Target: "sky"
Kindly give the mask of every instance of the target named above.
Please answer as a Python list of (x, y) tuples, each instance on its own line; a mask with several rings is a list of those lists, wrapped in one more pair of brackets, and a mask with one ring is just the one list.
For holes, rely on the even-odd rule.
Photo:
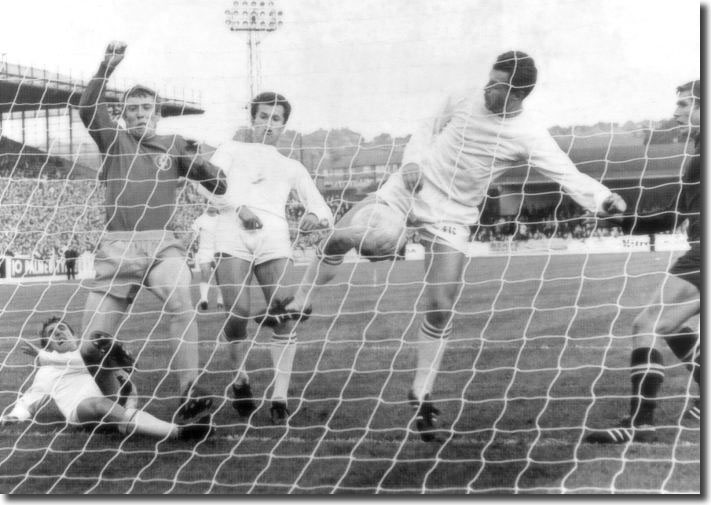
[[(674, 0), (280, 0), (285, 25), (279, 30), (265, 35), (259, 43), (261, 88), (285, 94), (294, 107), (288, 128), (306, 133), (319, 129), (349, 128), (363, 134), (367, 140), (384, 131), (397, 136), (411, 132), (416, 122), (433, 114), (448, 91), (484, 86), (496, 55), (513, 48), (529, 52), (539, 67), (539, 82), (525, 105), (550, 126), (664, 119), (672, 116), (676, 85), (699, 77), (701, 52), (699, 1)], [(224, 11), (232, 5), (228, 0), (4, 0), (0, 50), (7, 62), (37, 66), (88, 79), (96, 69), (108, 41), (121, 39), (128, 44), (126, 58), (113, 76), (113, 85), (121, 87), (140, 82), (158, 88), (162, 94), (198, 96), (206, 113), (198, 117), (164, 120), (163, 128), (213, 143), (229, 138), (236, 127), (247, 123), (244, 107), (250, 97), (247, 35), (227, 30)]]

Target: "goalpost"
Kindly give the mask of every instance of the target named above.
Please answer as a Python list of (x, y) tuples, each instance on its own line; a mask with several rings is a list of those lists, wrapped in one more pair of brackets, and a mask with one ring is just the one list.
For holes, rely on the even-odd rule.
[[(51, 493), (368, 494), (700, 493), (701, 428), (682, 417), (701, 397), (693, 373), (663, 346), (665, 381), (658, 398), (656, 442), (607, 445), (586, 442), (590, 430), (609, 427), (629, 411), (633, 321), (663, 284), (674, 261), (689, 249), (683, 218), (670, 230), (629, 234), (629, 227), (646, 215), (667, 215), (658, 203), (675, 195), (694, 150), (682, 127), (667, 121), (632, 121), (628, 125), (615, 122), (546, 128), (579, 169), (622, 195), (628, 205), (628, 222), (593, 219), (556, 185), (527, 165), (513, 169), (489, 185), (481, 216), (465, 246), (465, 267), (449, 336), (430, 399), (438, 411), (439, 442), (422, 441), (408, 394), (417, 366), (417, 336), (423, 316), (425, 243), (421, 229), (411, 225), (403, 259), (371, 263), (350, 252), (332, 282), (315, 292), (310, 318), (296, 326), (296, 351), (288, 394), (289, 418), (285, 425), (274, 425), (270, 414), (274, 377), (272, 329), (249, 318), (247, 367), (256, 408), (250, 416), (238, 416), (231, 387), (236, 375), (224, 336), (227, 312), (217, 310), (211, 293), (208, 310), (198, 310), (198, 267), (193, 264), (192, 300), (199, 333), (199, 384), (213, 400), (216, 434), (197, 443), (123, 435), (101, 426), (71, 427), (51, 402), (37, 403), (29, 421), (4, 423), (0, 429), (0, 491), (11, 494)], [(49, 94), (62, 92), (61, 86), (34, 74), (24, 79), (0, 120), (0, 414), (6, 417), (37, 375), (37, 363), (21, 351), (25, 339), (37, 343), (42, 321), (56, 314), (79, 329), (98, 245), (105, 236), (105, 184), (92, 176), (101, 163), (64, 152), (61, 140), (70, 134), (84, 156), (92, 142), (79, 122), (71, 121), (75, 99), (68, 95), (56, 122), (21, 122), (16, 112), (31, 100), (22, 94), (25, 81)], [(338, 127), (286, 129), (277, 147), (286, 156), (305, 165), (338, 218), (399, 169), (413, 128), (388, 132), (403, 112), (382, 108), (369, 121), (381, 136)], [(174, 342), (182, 337), (169, 332), (167, 306), (142, 288), (122, 319), (115, 336), (137, 359), (131, 378), (137, 387), (139, 406), (161, 420), (175, 421), (179, 397)], [(297, 229), (305, 209), (294, 198), (285, 209), (295, 258), (278, 282), (294, 291), (325, 234), (305, 234)], [(168, 227), (184, 244), (191, 263), (200, 245), (190, 227), (208, 203), (192, 182), (180, 182), (177, 209)], [(77, 280), (67, 278), (63, 251), (70, 245), (82, 253)], [(251, 297), (251, 315), (267, 306), (255, 279), (238, 288)], [(432, 101), (433, 90), (412, 86), (409, 107)], [(262, 55), (283, 62), (290, 49), (263, 43)], [(226, 96), (205, 100), (204, 108), (232, 107), (237, 98)], [(336, 111), (384, 102), (367, 88), (363, 99)], [(307, 125), (307, 111), (295, 100), (294, 125)], [(267, 66), (262, 80), (277, 87), (279, 74)], [(439, 64), (431, 62), (416, 70), (419, 76), (436, 73)], [(354, 26), (371, 26), (360, 14), (347, 10)], [(311, 22), (298, 17), (294, 26), (304, 36)], [(472, 8), (461, 5), (449, 15), (472, 15)], [(55, 142), (35, 142), (45, 134), (58, 137)], [(45, 101), (35, 99), (34, 110), (44, 111)], [(203, 145), (203, 156), (208, 160), (214, 148)], [(410, 116), (426, 120), (425, 108)], [(698, 317), (688, 323), (699, 332)], [(340, 78), (335, 71), (319, 78)], [(456, 75), (451, 64), (441, 71)]]

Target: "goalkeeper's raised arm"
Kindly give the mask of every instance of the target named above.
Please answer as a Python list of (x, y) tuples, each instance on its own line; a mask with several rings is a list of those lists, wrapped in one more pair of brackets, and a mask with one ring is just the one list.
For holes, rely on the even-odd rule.
[(89, 82), (79, 102), (79, 116), (102, 153), (106, 152), (111, 143), (115, 140), (115, 131), (118, 127), (117, 123), (111, 119), (103, 94), (109, 78), (124, 57), (127, 45), (123, 42), (113, 41), (106, 48), (104, 57), (96, 73)]

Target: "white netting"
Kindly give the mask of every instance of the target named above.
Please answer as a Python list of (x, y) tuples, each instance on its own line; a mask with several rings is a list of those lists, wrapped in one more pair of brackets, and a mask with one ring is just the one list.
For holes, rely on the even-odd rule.
[[(671, 210), (660, 203), (673, 200), (693, 150), (686, 133), (668, 114), (664, 120), (591, 123), (583, 120), (570, 127), (543, 125), (580, 170), (624, 196), (631, 218), (624, 223), (592, 220), (560, 187), (522, 162), (487, 187), (480, 224), (466, 241), (462, 290), (457, 292), (452, 330), (432, 392), (443, 442), (422, 442), (408, 395), (416, 370), (417, 343), (425, 302), (425, 231), (412, 228), (402, 261), (366, 262), (349, 253), (332, 282), (314, 293), (311, 318), (300, 325), (288, 396), (290, 417), (285, 427), (271, 424), (274, 379), (271, 330), (250, 320), (247, 367), (258, 410), (249, 418), (236, 414), (231, 386), (236, 374), (223, 335), (227, 313), (217, 310), (214, 287), (209, 290), (208, 309), (188, 313), (199, 328), (200, 386), (214, 398), (216, 434), (202, 443), (117, 433), (115, 429), (71, 427), (52, 402), (40, 404), (26, 422), (4, 424), (0, 430), (0, 490), (5, 493), (608, 493), (698, 493), (700, 489), (700, 429), (681, 418), (700, 393), (686, 366), (662, 345), (666, 373), (656, 413), (657, 442), (598, 445), (584, 441), (588, 428), (610, 427), (629, 410), (633, 321), (662, 283), (675, 260), (688, 249), (683, 218), (665, 232), (629, 227), (648, 215), (667, 216)], [(313, 2), (305, 2), (281, 36), (300, 46), (268, 45), (269, 36), (253, 46), (257, 77), (292, 96), (296, 126), (289, 124), (278, 145), (280, 153), (305, 165), (337, 220), (399, 169), (415, 122), (426, 118), (442, 83), (461, 78), (454, 69), (474, 57), (469, 48), (453, 56), (444, 50), (466, 31), (458, 20), (485, 12), (460, 1), (447, 9), (443, 3), (401, 13), (413, 26), (427, 18), (436, 29), (374, 40), (389, 50), (377, 52), (363, 30), (396, 14), (372, 1), (366, 9), (343, 7), (342, 14), (363, 38), (352, 44), (331, 31)], [(105, 183), (94, 177), (102, 162), (76, 110), (88, 80), (60, 74), (2, 61), (0, 69), (0, 411), (6, 417), (37, 375), (38, 364), (22, 352), (23, 338), (38, 344), (37, 333), (46, 319), (56, 314), (79, 330), (89, 290), (80, 283), (94, 275), (93, 258), (105, 230)], [(114, 335), (137, 358), (133, 376), (142, 409), (161, 420), (172, 421), (180, 395), (174, 342), (182, 337), (169, 327), (172, 307), (143, 289), (127, 310)], [(358, 97), (341, 96), (336, 89), (343, 79), (361, 74), (344, 59), (331, 55), (332, 68), (310, 67), (280, 73), (276, 64), (317, 47), (316, 39), (305, 36), (317, 27), (343, 51), (362, 49), (370, 57), (368, 71), (411, 73), (408, 87), (393, 90), (379, 79), (361, 87)], [(200, 59), (228, 59), (225, 50), (200, 46), (180, 61), (196, 88), (213, 92), (201, 105), (166, 87), (159, 92), (174, 105), (164, 114), (177, 115), (186, 107), (239, 111), (244, 101), (201, 74)], [(334, 80), (331, 91), (316, 90), (336, 115), (369, 108), (368, 128), (379, 135), (329, 125), (298, 128), (307, 107), (288, 93), (289, 81)], [(192, 272), (192, 309), (199, 300), (198, 242), (192, 224), (205, 210), (206, 200), (193, 183), (178, 183), (176, 212), (167, 226), (186, 247)], [(285, 210), (296, 261), (279, 278), (280, 287), (296, 288), (324, 235), (297, 231), (307, 207), (292, 195)], [(252, 315), (266, 306), (257, 281), (237, 288), (251, 297)], [(112, 76), (104, 99), (112, 108), (126, 86)], [(77, 250), (77, 279), (68, 279), (66, 249)], [(535, 46), (542, 73), (561, 63)], [(476, 85), (486, 85), (488, 66), (498, 53), (477, 54), (488, 62)], [(398, 63), (411, 50), (425, 53), (418, 63)], [(244, 87), (245, 70), (224, 79), (230, 85)], [(140, 80), (143, 69), (129, 66), (121, 76)], [(207, 160), (219, 143), (211, 139), (202, 148)], [(636, 92), (616, 83), (617, 96)], [(441, 74), (430, 83), (422, 75)], [(379, 84), (391, 94), (379, 97)], [(667, 106), (674, 108), (673, 86)], [(92, 64), (80, 64), (87, 75)], [(551, 76), (538, 86), (551, 86)]]

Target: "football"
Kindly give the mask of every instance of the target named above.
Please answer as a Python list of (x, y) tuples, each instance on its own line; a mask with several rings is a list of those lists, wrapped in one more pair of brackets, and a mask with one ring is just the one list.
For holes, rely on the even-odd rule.
[(355, 247), (359, 254), (364, 258), (374, 261), (394, 258), (406, 242), (407, 238), (406, 218), (400, 213), (385, 204), (373, 203), (360, 208), (352, 218), (350, 224), (355, 235), (361, 238)]

